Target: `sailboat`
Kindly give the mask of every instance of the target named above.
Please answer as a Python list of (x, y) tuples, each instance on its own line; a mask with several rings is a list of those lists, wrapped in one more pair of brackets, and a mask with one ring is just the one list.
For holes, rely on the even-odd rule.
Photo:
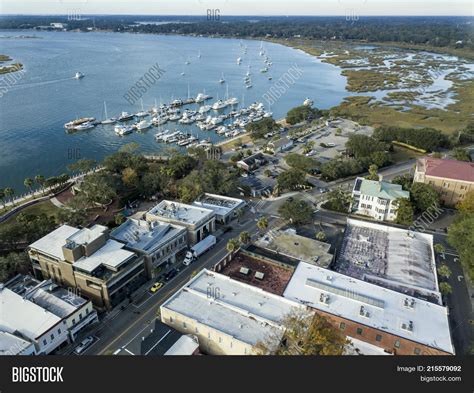
[(101, 124), (113, 124), (117, 122), (117, 119), (112, 117), (113, 118), (108, 118), (107, 111), (106, 103), (104, 100), (104, 108), (105, 120), (102, 121)]
[(225, 82), (224, 76), (223, 72), (221, 78), (218, 82), (222, 84), (223, 83)]
[(247, 71), (246, 76), (250, 76), (251, 74), (250, 69), (250, 65), (249, 63)]
[(149, 113), (145, 111), (144, 112), (143, 101), (141, 98), (141, 111), (135, 114), (136, 117), (144, 117), (149, 116)]
[(197, 58), (201, 58), (201, 54), (200, 49), (197, 56)]

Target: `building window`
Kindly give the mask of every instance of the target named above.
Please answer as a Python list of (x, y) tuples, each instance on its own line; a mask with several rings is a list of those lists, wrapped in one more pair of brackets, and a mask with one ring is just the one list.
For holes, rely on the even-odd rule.
[(187, 329), (185, 328), (187, 328), (186, 322), (183, 322), (183, 328)]
[(341, 322), (339, 327), (340, 327), (341, 330), (345, 330), (346, 325), (345, 324), (344, 322)]
[(362, 335), (363, 331), (363, 329), (361, 328), (357, 328), (357, 333), (358, 335)]
[(45, 338), (43, 341), (43, 345), (47, 345), (47, 341)]
[(377, 342), (381, 342), (382, 338), (383, 337), (379, 334), (377, 334), (375, 339), (376, 339)]
[(230, 344), (230, 348), (232, 348), (233, 344), (231, 340)]
[(72, 324), (75, 324), (75, 319), (73, 317), (72, 322)]
[(79, 316), (79, 320), (82, 320), (82, 313), (80, 313)]
[(414, 351), (415, 356), (416, 355), (420, 355), (421, 353), (421, 352), (420, 348), (415, 348)]
[(60, 336), (61, 332), (61, 329), (58, 329), (58, 333)]
[(208, 333), (208, 339), (212, 338), (211, 337), (211, 335), (209, 331)]
[(54, 339), (54, 334), (51, 334), (50, 337), (53, 342)]
[(170, 315), (169, 320), (169, 322), (172, 323), (173, 321), (173, 319)]
[(195, 331), (195, 333), (198, 333), (198, 328), (196, 326)]
[(222, 343), (222, 339), (223, 338), (219, 337), (219, 343)]
[(400, 348), (400, 341), (398, 340), (396, 340), (394, 344), (395, 349), (396, 348)]

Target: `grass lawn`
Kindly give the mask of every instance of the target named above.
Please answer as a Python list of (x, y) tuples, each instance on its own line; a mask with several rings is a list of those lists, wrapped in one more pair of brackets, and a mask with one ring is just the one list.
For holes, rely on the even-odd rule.
[(2, 223), (1, 222), (0, 227), (7, 226), (12, 223), (15, 222), (17, 214), (21, 212), (25, 214), (29, 214), (38, 215), (43, 213), (49, 216), (56, 216), (60, 209), (48, 200), (25, 208)]

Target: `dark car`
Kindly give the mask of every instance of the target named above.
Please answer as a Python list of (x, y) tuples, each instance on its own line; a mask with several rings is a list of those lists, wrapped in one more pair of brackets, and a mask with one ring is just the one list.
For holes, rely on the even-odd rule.
[(173, 268), (173, 269), (166, 273), (164, 277), (165, 281), (168, 281), (175, 277), (178, 273), (178, 270), (175, 268)]

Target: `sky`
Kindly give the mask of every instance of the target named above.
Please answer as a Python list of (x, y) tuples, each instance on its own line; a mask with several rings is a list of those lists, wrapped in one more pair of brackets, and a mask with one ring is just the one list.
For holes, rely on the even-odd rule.
[(82, 14), (107, 14), (174, 15), (206, 15), (208, 9), (219, 9), (221, 17), (228, 15), (359, 15), (420, 15), (424, 16), (443, 15), (473, 16), (474, 0), (395, 0), (391, 1), (385, 0), (0, 0), (0, 14), (67, 14), (74, 10)]

